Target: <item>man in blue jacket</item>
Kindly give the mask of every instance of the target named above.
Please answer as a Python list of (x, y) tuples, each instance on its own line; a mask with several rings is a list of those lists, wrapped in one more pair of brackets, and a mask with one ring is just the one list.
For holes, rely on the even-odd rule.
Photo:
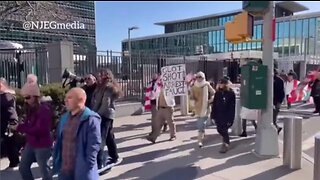
[(85, 106), (86, 98), (86, 94), (84, 90), (80, 88), (72, 88), (67, 94), (65, 100), (65, 104), (68, 111), (64, 114), (62, 116), (59, 123), (57, 134), (57, 138), (53, 156), (53, 174), (58, 174), (60, 180), (98, 180), (99, 178), (97, 167), (97, 155), (100, 148), (101, 140), (100, 127), (101, 119), (99, 115)]

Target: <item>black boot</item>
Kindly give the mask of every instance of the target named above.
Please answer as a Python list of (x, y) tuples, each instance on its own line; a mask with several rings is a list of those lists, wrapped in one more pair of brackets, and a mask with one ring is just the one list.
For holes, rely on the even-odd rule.
[(247, 134), (244, 130), (240, 136), (241, 137), (247, 137)]

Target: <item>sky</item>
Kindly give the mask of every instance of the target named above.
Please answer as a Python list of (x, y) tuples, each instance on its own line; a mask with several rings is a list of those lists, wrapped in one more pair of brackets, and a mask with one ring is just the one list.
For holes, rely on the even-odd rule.
[[(96, 19), (96, 39), (97, 49), (100, 51), (110, 50), (120, 52), (121, 50), (121, 41), (128, 38), (128, 27), (137, 26), (140, 28), (139, 29), (131, 31), (131, 38), (160, 34), (164, 34), (164, 26), (154, 25), (154, 23), (159, 22), (183, 19), (212, 14), (236, 10), (242, 8), (242, 1), (192, 1), (153, 1), (147, 2), (137, 1), (133, 2), (125, 1), (95, 1)], [(320, 2), (304, 1), (297, 1), (310, 9), (309, 11), (301, 12), (304, 13), (320, 11)]]

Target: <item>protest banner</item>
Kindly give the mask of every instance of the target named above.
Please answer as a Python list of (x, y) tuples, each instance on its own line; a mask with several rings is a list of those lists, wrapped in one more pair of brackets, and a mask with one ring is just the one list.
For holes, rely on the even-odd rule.
[(163, 67), (161, 69), (161, 76), (164, 88), (164, 92), (166, 96), (178, 96), (187, 95), (187, 85), (185, 81), (186, 73), (186, 68), (185, 64), (181, 64), (179, 65), (175, 65)]

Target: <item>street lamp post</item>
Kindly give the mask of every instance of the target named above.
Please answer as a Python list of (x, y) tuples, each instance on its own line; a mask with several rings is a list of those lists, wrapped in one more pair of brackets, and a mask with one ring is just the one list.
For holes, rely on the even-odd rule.
[(128, 30), (128, 42), (129, 56), (129, 65), (130, 79), (132, 82), (132, 65), (131, 50), (131, 45), (130, 32), (131, 30), (140, 29), (136, 26), (132, 26), (134, 27), (129, 27)]

